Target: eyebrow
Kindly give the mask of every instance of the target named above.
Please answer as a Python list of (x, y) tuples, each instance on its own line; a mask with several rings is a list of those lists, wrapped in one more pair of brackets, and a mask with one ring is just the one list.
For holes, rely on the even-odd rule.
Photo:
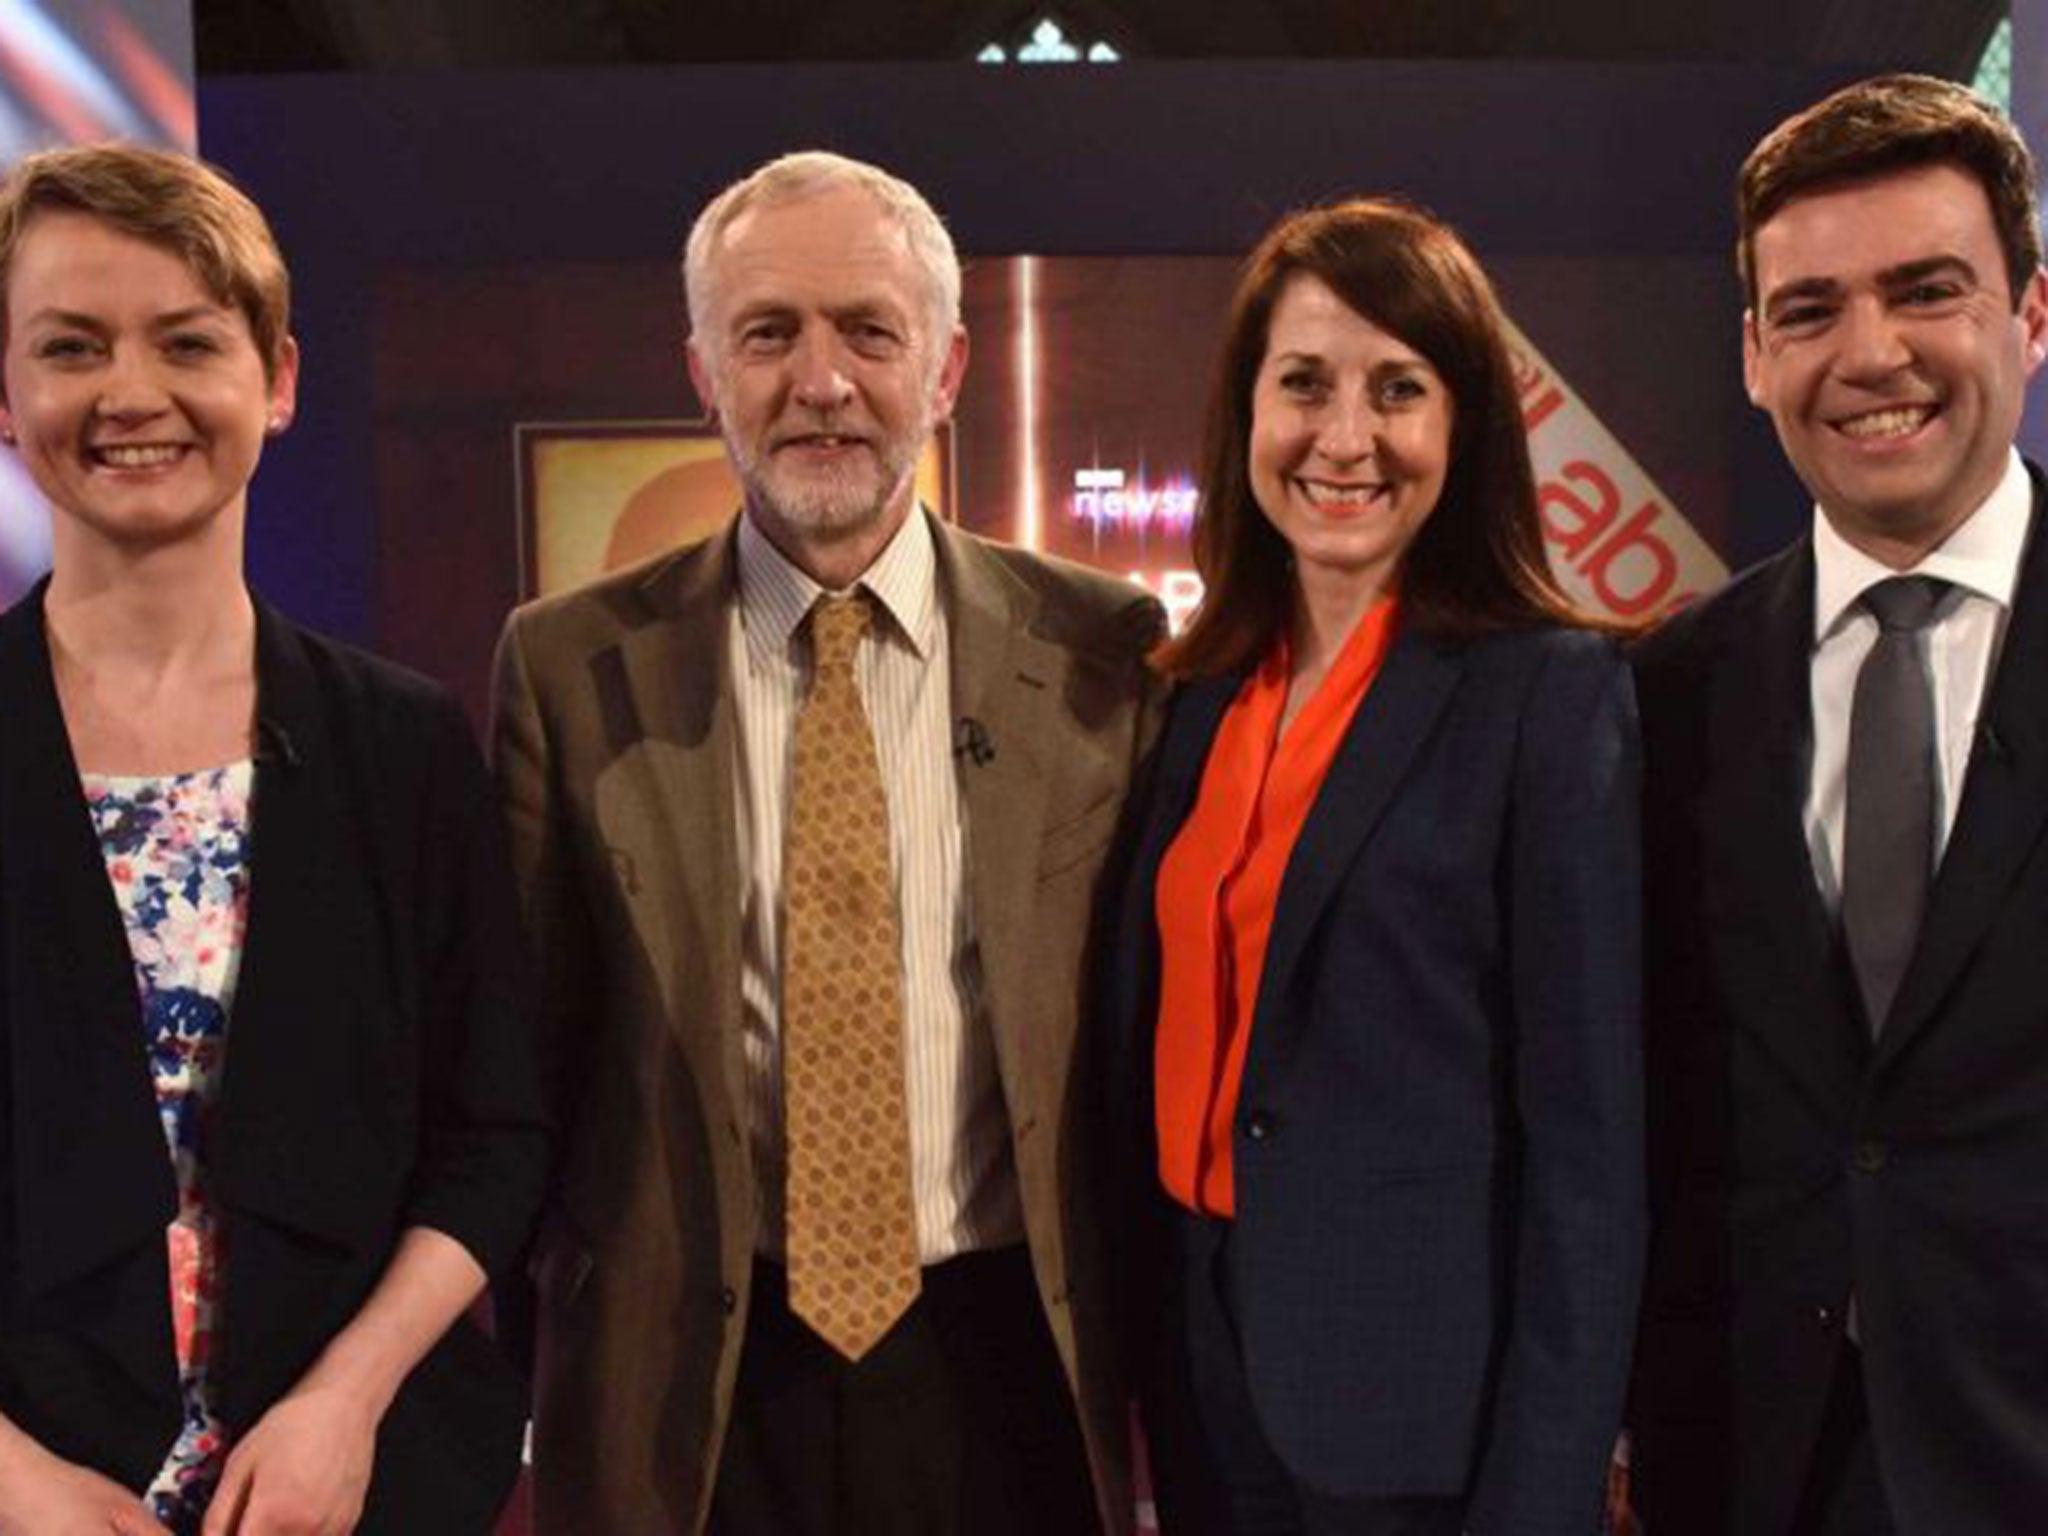
[(1931, 277), (1941, 275), (1957, 275), (1974, 285), (1978, 280), (1978, 275), (1973, 265), (1963, 257), (1951, 254), (1943, 254), (1900, 264), (1879, 274), (1879, 283), (1886, 288), (1904, 287)]
[[(1328, 367), (1328, 359), (1321, 353), (1295, 349), (1268, 354), (1264, 366), (1312, 365), (1319, 367)], [(1376, 373), (1434, 370), (1434, 365), (1425, 357), (1416, 354), (1407, 356), (1384, 358), (1373, 364), (1370, 371)]]
[(755, 300), (731, 309), (727, 317), (728, 324), (736, 324), (759, 317), (794, 313), (794, 306), (783, 302)]
[(104, 322), (96, 316), (55, 308), (46, 307), (26, 317), (24, 326), (49, 323), (74, 328), (98, 330), (104, 328)]
[[(103, 317), (51, 307), (40, 310), (27, 317), (25, 325), (48, 323), (80, 329), (99, 331), (109, 328)], [(220, 318), (230, 313), (225, 305), (209, 304), (188, 307), (157, 317), (150, 322), (151, 329), (170, 329), (196, 321)]]
[[(884, 297), (854, 299), (842, 304), (821, 306), (822, 312), (835, 324), (842, 324), (849, 320), (876, 318), (900, 322), (906, 317), (896, 304)], [(809, 306), (785, 300), (761, 299), (746, 304), (733, 311), (727, 323), (733, 329), (756, 319), (793, 317), (804, 313)]]
[[(1940, 254), (1898, 264), (1876, 273), (1876, 285), (1885, 290), (1899, 289), (1934, 276), (1949, 274), (1960, 276), (1974, 286), (1980, 279), (1971, 262), (1958, 255)], [(1836, 278), (1816, 276), (1792, 281), (1772, 290), (1763, 300), (1762, 311), (1768, 316), (1787, 303), (1807, 299), (1833, 299), (1843, 293), (1844, 285)]]
[(189, 307), (160, 316), (151, 323), (155, 329), (167, 329), (201, 320), (221, 318), (232, 314), (228, 306), (220, 304), (209, 304)]
[(1786, 304), (1808, 299), (1827, 299), (1840, 295), (1843, 285), (1835, 279), (1820, 277), (1810, 277), (1785, 283), (1765, 294), (1760, 307), (1767, 316)]

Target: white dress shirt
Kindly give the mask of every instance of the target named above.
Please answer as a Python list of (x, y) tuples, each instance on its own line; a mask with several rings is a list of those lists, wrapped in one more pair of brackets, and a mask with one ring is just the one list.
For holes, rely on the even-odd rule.
[[(965, 1251), (1018, 1241), (1024, 1230), (1005, 1110), (988, 1030), (977, 994), (975, 953), (965, 884), (962, 810), (953, 756), (949, 629), (937, 587), (936, 548), (924, 513), (914, 512), (857, 583), (876, 601), (876, 616), (855, 657), (855, 675), (874, 734), (886, 805), (901, 930), (906, 1082), (913, 1188), (921, 1261), (928, 1265)], [(759, 1198), (758, 1249), (772, 1258), (783, 1252), (785, 1167), (779, 1028), (783, 858), (794, 722), (808, 689), (813, 661), (803, 620), (823, 588), (784, 557), (743, 514), (738, 541), (739, 600), (732, 609), (729, 655), (737, 728), (736, 827), (742, 899), (742, 1012), (752, 1155)]]
[(1838, 912), (1850, 719), (1857, 674), (1878, 633), (1876, 619), (1857, 601), (1866, 589), (1897, 574), (1925, 575), (1954, 584), (1923, 635), (1924, 657), (1932, 685), (1936, 744), (1936, 859), (1945, 851), (1965, 780), (1985, 692), (2002, 645), (2031, 513), (2031, 485), (2017, 452), (2013, 452), (2002, 480), (1983, 504), (1910, 572), (1896, 572), (1849, 544), (1816, 507), (1813, 537), (1816, 570), (1814, 647), (1810, 671), (1813, 737), (1804, 826), (1817, 885), (1830, 912)]

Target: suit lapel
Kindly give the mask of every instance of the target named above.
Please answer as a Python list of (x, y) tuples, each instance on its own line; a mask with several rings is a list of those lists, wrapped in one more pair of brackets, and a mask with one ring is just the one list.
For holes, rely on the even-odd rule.
[[(382, 1065), (372, 1046), (382, 1033), (365, 1025), (402, 992), (389, 973), (394, 939), (379, 928), (389, 903), (374, 899), (377, 863), (361, 808), (374, 792), (330, 727), (319, 681), (304, 643), (287, 623), (257, 603), (257, 768), (250, 815), (248, 922), (229, 1019), (215, 1175), (223, 1201), (257, 1211), (278, 1224), (350, 1245), (372, 1240), (385, 1216), (352, 1160), (361, 1155), (363, 1123), (376, 1109), (364, 1098)], [(307, 976), (333, 954), (356, 956), (358, 963), (309, 986)]]
[[(132, 962), (54, 692), (39, 588), (0, 621), (0, 864), (0, 951), (6, 954), (3, 1047), (9, 1052), (13, 1144), (6, 1148), (17, 1224), (15, 1288), (24, 1303), (101, 1265), (162, 1230), (176, 1210), (175, 1188), (150, 1085)], [(149, 1362), (139, 1356), (131, 1364), (140, 1374)]]
[(1194, 680), (1180, 687), (1160, 743), (1161, 760), (1154, 801), (1148, 821), (1148, 844), (1154, 869), (1163, 858), (1165, 849), (1192, 810), (1214, 739), (1225, 715), (1246, 680), (1244, 671)]
[[(1190, 681), (1176, 689), (1157, 748), (1158, 761), (1123, 890), (1116, 937), (1109, 953), (1116, 958), (1113, 1006), (1120, 1041), (1150, 1041), (1154, 1030), (1160, 959), (1155, 907), (1158, 872), (1167, 850), (1191, 812), (1213, 741), (1226, 711), (1244, 681), (1242, 672)], [(1141, 1064), (1148, 1094), (1150, 1063)]]
[(1458, 645), (1411, 630), (1399, 636), (1355, 714), (1289, 857), (1276, 905), (1254, 1015), (1254, 1037), (1266, 1059), (1292, 1037), (1296, 1024), (1282, 1003), (1320, 917), (1388, 807), (1455, 690), (1464, 668)]
[(1047, 711), (1066, 683), (1068, 659), (1064, 651), (1030, 632), (1038, 609), (1035, 597), (967, 536), (933, 521), (941, 599), (947, 604), (951, 666), (950, 687), (956, 721), (978, 723), (993, 755), (954, 757), (967, 833), (967, 879), (974, 934), (1003, 936), (1001, 943), (978, 943), (983, 993), (1007, 1087), (1017, 1092), (1017, 1048), (1007, 1023), (1018, 1015), (1015, 1000), (1028, 994), (1032, 981), (1027, 972), (1045, 806)]
[(638, 938), (663, 988), (667, 1015), (700, 1085), (722, 1084), (728, 1107), (745, 1102), (739, 1000), (741, 900), (733, 810), (735, 764), (728, 649), (730, 608), (736, 593), (736, 527), (656, 568), (639, 590), (648, 621), (627, 629), (616, 648), (594, 658), (593, 669), (613, 757), (594, 785), (595, 814)]
[(1920, 939), (1879, 1046), (1879, 1063), (1891, 1061), (1925, 1025), (1998, 913), (2017, 872), (2033, 853), (2048, 811), (2048, 695), (2048, 541), (2040, 536), (2044, 490), (2035, 478), (2033, 514), (2010, 619), (1996, 672), (1987, 692), (1953, 830), (1933, 888)]
[(1812, 744), (1811, 673), (1815, 569), (1811, 541), (1802, 541), (1759, 575), (1758, 608), (1743, 619), (1728, 656), (1716, 659), (1716, 684), (1702, 750), (1711, 755), (1700, 822), (1704, 835), (1724, 844), (1710, 855), (1707, 868), (1730, 870), (1735, 878), (1705, 893), (1710, 915), (1725, 912), (1726, 932), (1701, 935), (1702, 944), (1754, 943), (1768, 959), (1765, 964), (1739, 963), (1726, 968), (1737, 986), (1754, 990), (1738, 1015), (1797, 1076), (1830, 1095), (1860, 1080), (1869, 1059), (1869, 1035), (1852, 1000), (1853, 989), (1836, 924), (1822, 900), (1806, 837), (1804, 813)]
[(1822, 900), (1805, 832), (1804, 809), (1813, 735), (1810, 684), (1813, 625), (1814, 565), (1810, 543), (1804, 543), (1768, 577), (1757, 627), (1741, 643), (1755, 647), (1733, 660), (1730, 685), (1718, 692), (1708, 738), (1712, 752), (1727, 754), (1725, 780), (1733, 803), (1718, 810), (1708, 824), (1733, 844), (1736, 861), (1750, 869), (1743, 891), (1764, 910), (1763, 929), (1782, 938), (1789, 964), (1809, 966), (1813, 956), (1838, 946), (1834, 926)]

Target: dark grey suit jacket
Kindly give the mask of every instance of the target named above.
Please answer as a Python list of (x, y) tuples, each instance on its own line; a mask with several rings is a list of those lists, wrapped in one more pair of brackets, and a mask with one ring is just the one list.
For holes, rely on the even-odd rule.
[(1873, 1046), (1837, 929), (1818, 897), (1800, 817), (1808, 776), (1814, 561), (1805, 539), (1666, 626), (1636, 656), (1645, 733), (1650, 1105), (1654, 1237), (1633, 1394), (1640, 1504), (1654, 1536), (1788, 1532), (1844, 1339), (1846, 1303), (1855, 1294), (1872, 1433), (1895, 1520), (1907, 1536), (1988, 1536), (2038, 1528), (2048, 1505), (2048, 909), (2048, 545), (2041, 537), (2042, 480), (2036, 470), (2034, 524), (1952, 832), (1894, 1014)]

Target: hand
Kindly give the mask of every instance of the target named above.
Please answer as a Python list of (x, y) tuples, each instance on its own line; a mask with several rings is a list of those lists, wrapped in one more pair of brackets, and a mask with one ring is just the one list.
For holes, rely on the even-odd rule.
[(96, 1472), (33, 1447), (24, 1449), (19, 1465), (10, 1465), (0, 1483), (0, 1536), (169, 1536), (135, 1492)]
[(202, 1536), (348, 1536), (360, 1516), (373, 1467), (378, 1413), (347, 1390), (304, 1384), (276, 1403), (232, 1449), (202, 1529)]

